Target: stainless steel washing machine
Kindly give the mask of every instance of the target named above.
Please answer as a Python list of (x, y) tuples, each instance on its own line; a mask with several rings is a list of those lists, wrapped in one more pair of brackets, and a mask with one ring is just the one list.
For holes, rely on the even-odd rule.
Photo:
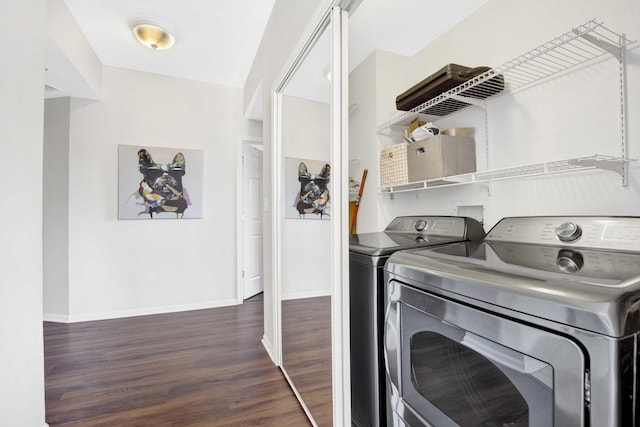
[(483, 242), (458, 243), (437, 248), (395, 252), (384, 267), (387, 292), (385, 327), (385, 359), (390, 392), (389, 426), (449, 426), (612, 427), (640, 425), (638, 398), (640, 375), (640, 217), (525, 217), (502, 219), (487, 235)]
[(395, 218), (382, 232), (352, 235), (350, 239), (350, 267), (351, 391), (352, 421), (354, 425), (364, 427), (384, 426), (386, 422), (386, 399), (382, 341), (384, 310), (384, 295), (383, 266), (391, 254), (398, 250), (422, 247), (432, 247), (454, 242), (483, 239), (484, 233), (482, 225), (474, 219), (463, 217), (433, 216), (407, 216)]

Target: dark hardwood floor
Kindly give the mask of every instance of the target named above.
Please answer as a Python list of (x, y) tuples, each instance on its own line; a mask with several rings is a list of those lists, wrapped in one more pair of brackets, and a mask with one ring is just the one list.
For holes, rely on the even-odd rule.
[(254, 425), (277, 426), (308, 426), (309, 422), (280, 371), (271, 361), (261, 343), (263, 324), (263, 302), (258, 298), (236, 306), (167, 314), (68, 324), (44, 322), (46, 401), (46, 420), (50, 426), (246, 426)]
[(317, 424), (321, 427), (329, 427), (333, 425), (332, 391), (331, 315), (331, 296), (289, 300), (282, 301), (282, 330), (283, 364), (284, 368), (291, 379)]

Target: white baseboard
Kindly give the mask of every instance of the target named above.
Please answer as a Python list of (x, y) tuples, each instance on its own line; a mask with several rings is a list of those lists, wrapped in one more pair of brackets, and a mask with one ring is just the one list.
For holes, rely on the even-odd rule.
[(68, 315), (64, 315), (47, 313), (43, 313), (43, 321), (59, 323), (69, 323), (68, 320)]
[(312, 291), (297, 293), (288, 293), (282, 295), (282, 300), (290, 300), (308, 298), (331, 296), (331, 290), (323, 290), (321, 291)]
[(261, 341), (264, 347), (273, 363), (277, 366), (279, 366), (274, 356), (273, 346), (266, 336), (263, 335), (263, 337)]
[(227, 299), (229, 300), (212, 301), (200, 303), (175, 305), (124, 310), (110, 312), (62, 315), (61, 314), (47, 313), (43, 313), (43, 320), (46, 321), (61, 323), (71, 323), (100, 320), (104, 320), (140, 316), (179, 312), (237, 305), (236, 299)]

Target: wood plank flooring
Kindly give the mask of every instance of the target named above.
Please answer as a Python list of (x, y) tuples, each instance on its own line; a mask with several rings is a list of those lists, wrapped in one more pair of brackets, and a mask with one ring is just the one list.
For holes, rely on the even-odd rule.
[(245, 426), (254, 425), (277, 426), (309, 426), (309, 422), (279, 369), (271, 361), (261, 343), (263, 327), (263, 301), (257, 300), (236, 306), (167, 314), (68, 324), (44, 322), (46, 403), (46, 420), (50, 426)]
[(331, 340), (331, 296), (289, 300), (282, 301), (282, 329), (283, 363), (284, 368), (291, 379), (317, 424), (321, 427), (331, 427), (333, 422), (332, 399), (332, 363)]

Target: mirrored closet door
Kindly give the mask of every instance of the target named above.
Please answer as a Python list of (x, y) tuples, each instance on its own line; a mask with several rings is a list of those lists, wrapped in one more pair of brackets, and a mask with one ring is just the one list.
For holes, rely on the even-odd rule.
[(281, 367), (312, 422), (320, 426), (330, 426), (344, 421), (344, 385), (342, 374), (344, 332), (336, 316), (342, 318), (342, 292), (335, 292), (343, 285), (345, 248), (347, 239), (346, 200), (346, 169), (342, 158), (346, 149), (346, 133), (343, 128), (343, 113), (346, 100), (340, 78), (346, 80), (343, 59), (345, 48), (340, 42), (346, 23), (346, 13), (333, 6), (315, 29), (274, 94), (275, 110), (274, 172), (280, 197), (276, 237), (277, 283), (281, 331)]
[(281, 278), (282, 368), (297, 391), (303, 403), (318, 425), (332, 426), (331, 333), (331, 251), (332, 189), (330, 151), (331, 112), (330, 105), (331, 86), (330, 77), (331, 48), (329, 34), (326, 27), (283, 89), (281, 101), (281, 150), (284, 217), (281, 224)]

